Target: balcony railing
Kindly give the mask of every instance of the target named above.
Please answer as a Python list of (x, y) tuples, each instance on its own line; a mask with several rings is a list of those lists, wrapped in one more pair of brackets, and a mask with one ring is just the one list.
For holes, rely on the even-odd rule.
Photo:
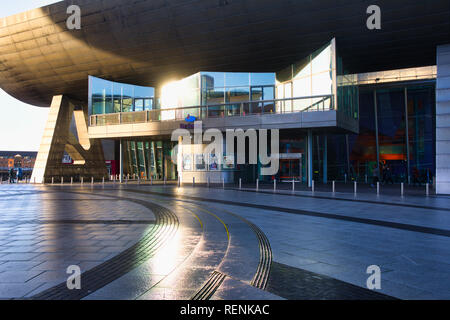
[(321, 95), (315, 96), (268, 100), (252, 101), (203, 106), (199, 106), (141, 111), (104, 114), (92, 115), (90, 118), (90, 126), (100, 126), (139, 123), (166, 121), (184, 121), (188, 116), (195, 117), (198, 121), (210, 118), (241, 117), (256, 115), (269, 115), (308, 112), (326, 111), (334, 109), (334, 95)]

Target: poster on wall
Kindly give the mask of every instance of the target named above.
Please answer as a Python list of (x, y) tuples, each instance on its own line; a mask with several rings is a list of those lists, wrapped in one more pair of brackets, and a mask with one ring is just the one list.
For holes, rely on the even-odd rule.
[(183, 157), (183, 171), (192, 171), (192, 158), (190, 154), (184, 154)]
[(205, 159), (203, 154), (196, 154), (195, 157), (195, 162), (196, 170), (202, 171), (206, 170), (206, 164)]
[(219, 170), (218, 157), (214, 154), (210, 154), (209, 165), (209, 170), (211, 171), (215, 171)]
[(235, 165), (234, 164), (234, 155), (227, 155), (225, 156), (224, 157), (224, 169), (234, 169)]

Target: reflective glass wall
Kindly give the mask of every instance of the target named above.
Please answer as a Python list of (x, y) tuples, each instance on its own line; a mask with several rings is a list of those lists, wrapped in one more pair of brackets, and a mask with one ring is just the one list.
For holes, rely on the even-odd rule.
[(365, 87), (359, 87), (360, 134), (328, 135), (328, 176), (330, 180), (344, 180), (346, 174), (349, 181), (355, 179), (359, 181), (371, 180), (375, 167), (380, 169), (380, 179), (386, 183), (410, 182), (415, 184), (430, 182), (435, 174), (435, 108), (435, 85), (433, 81), (428, 83), (391, 86)]
[[(302, 60), (276, 73), (277, 89), (276, 99), (285, 99), (295, 97), (306, 97), (328, 95), (335, 95), (335, 80), (336, 76), (335, 57), (335, 43), (333, 39), (332, 41), (313, 53), (309, 55)], [(321, 99), (303, 99), (292, 102), (288, 102), (282, 106), (293, 111), (299, 111), (306, 110), (313, 107)], [(333, 107), (332, 100), (327, 99), (324, 107), (329, 109)]]
[(114, 82), (90, 76), (89, 77), (89, 112), (91, 115), (138, 111), (151, 110), (155, 108), (154, 104), (155, 92), (154, 88), (138, 86)]
[(124, 173), (129, 174), (131, 178), (137, 179), (137, 177), (143, 180), (163, 181), (165, 176), (167, 181), (173, 180), (177, 180), (177, 173), (176, 166), (172, 161), (172, 150), (175, 145), (175, 142), (167, 141), (126, 141), (125, 143), (124, 162), (125, 160)]

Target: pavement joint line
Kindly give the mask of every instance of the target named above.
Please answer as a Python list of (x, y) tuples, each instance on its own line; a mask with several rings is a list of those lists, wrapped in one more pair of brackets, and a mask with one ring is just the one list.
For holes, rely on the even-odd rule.
[(181, 195), (172, 193), (164, 193), (132, 189), (120, 189), (122, 190), (136, 193), (153, 194), (168, 197), (189, 199), (204, 202), (212, 202), (235, 206), (248, 207), (271, 211), (288, 213), (330, 219), (366, 224), (397, 229), (401, 230), (417, 232), (442, 236), (450, 237), (450, 230), (428, 227), (414, 225), (394, 222), (379, 220), (355, 217), (348, 216), (328, 213), (324, 213), (288, 208), (255, 204), (253, 203), (247, 203), (216, 199), (211, 199), (185, 195)]

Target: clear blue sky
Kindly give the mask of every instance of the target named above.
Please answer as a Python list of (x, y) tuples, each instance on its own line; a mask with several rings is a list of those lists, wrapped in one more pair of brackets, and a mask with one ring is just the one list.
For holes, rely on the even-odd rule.
[[(37, 151), (40, 143), (48, 113), (48, 108), (39, 108), (25, 104), (15, 99), (0, 89), (0, 150), (5, 151)], [(58, 0), (2, 0), (0, 8), (0, 17), (4, 17), (60, 1)]]

